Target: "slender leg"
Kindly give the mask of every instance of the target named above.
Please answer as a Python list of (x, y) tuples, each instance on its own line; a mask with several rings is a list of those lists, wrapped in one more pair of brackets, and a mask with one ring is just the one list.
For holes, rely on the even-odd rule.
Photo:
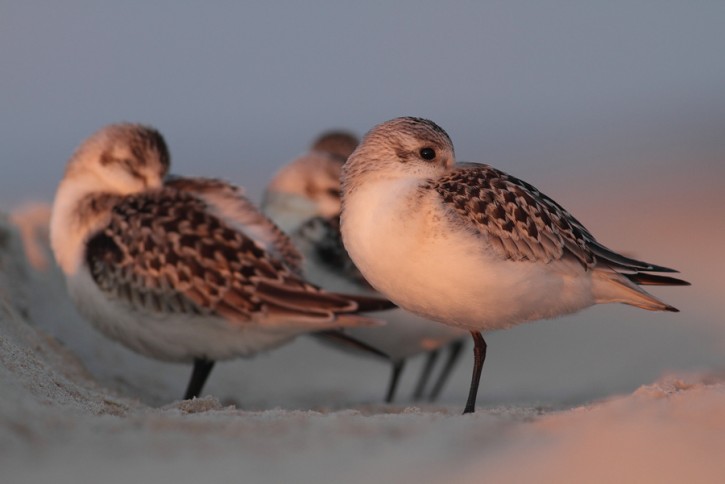
[(462, 353), (464, 342), (459, 340), (449, 344), (449, 349), (448, 358), (428, 398), (430, 402), (436, 401), (449, 377), (452, 370), (459, 359)]
[(475, 404), (480, 380), (482, 368), (485, 360), (487, 345), (480, 332), (476, 331), (470, 331), (474, 341), (474, 365), (471, 383), (467, 401), (463, 414), (475, 412)]
[(199, 396), (208, 377), (215, 363), (216, 362), (202, 358), (195, 359), (192, 373), (184, 398), (186, 400)]
[(435, 350), (428, 353), (424, 367), (423, 371), (417, 384), (413, 396), (413, 400), (418, 401), (421, 399), (428, 382), (430, 378), (431, 373), (435, 363), (440, 353), (439, 350)]
[(399, 379), (401, 373), (405, 365), (405, 360), (400, 360), (392, 364), (392, 372), (385, 400), (386, 403), (390, 403), (393, 401)]

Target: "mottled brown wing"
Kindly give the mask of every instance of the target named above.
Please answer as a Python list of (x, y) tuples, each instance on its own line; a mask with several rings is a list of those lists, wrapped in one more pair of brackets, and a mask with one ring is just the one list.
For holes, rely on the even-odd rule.
[(247, 199), (240, 188), (224, 181), (216, 179), (196, 177), (192, 178), (187, 177), (169, 176), (165, 182), (165, 186), (190, 193), (200, 198), (209, 205), (215, 215), (229, 223), (235, 223), (248, 229), (253, 229), (254, 233), (246, 232), (266, 249), (271, 252), (299, 275), (301, 271), (302, 257), (289, 237), (268, 218), (257, 209), (252, 202)]
[(217, 315), (236, 322), (248, 322), (256, 315), (326, 321), (333, 319), (335, 313), (354, 312), (359, 306), (354, 300), (324, 292), (302, 280), (245, 234), (230, 227), (208, 211), (204, 201), (187, 193), (169, 188), (127, 197), (113, 207), (110, 223), (88, 242), (86, 260), (91, 273), (101, 290), (141, 311)]
[(572, 216), (555, 202), (527, 183), (487, 165), (477, 164), (465, 164), (460, 168), (434, 182), (432, 186), (438, 193), (444, 203), (466, 223), (488, 237), (496, 251), (506, 259), (550, 262), (568, 256), (575, 258), (586, 268), (590, 268), (597, 262), (588, 245), (595, 240), (588, 231)]

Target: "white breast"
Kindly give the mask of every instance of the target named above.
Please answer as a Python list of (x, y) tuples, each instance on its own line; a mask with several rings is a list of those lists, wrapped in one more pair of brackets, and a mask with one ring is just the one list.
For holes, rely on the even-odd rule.
[(259, 352), (277, 347), (291, 340), (305, 329), (269, 328), (254, 322), (235, 324), (218, 317), (176, 313), (153, 312), (137, 309), (100, 291), (84, 264), (74, 274), (66, 277), (69, 293), (80, 313), (106, 336), (121, 343), (136, 352), (157, 359), (174, 362), (189, 362), (202, 357), (214, 360), (222, 360), (238, 357), (250, 357)]
[(552, 317), (573, 312), (593, 304), (590, 274), (568, 261), (549, 264), (530, 262), (514, 262), (502, 259), (490, 250), (484, 237), (453, 223), (434, 192), (420, 197), (416, 183), (406, 180), (371, 181), (358, 188), (346, 198), (342, 222), (342, 228), (345, 245), (354, 261), (368, 281), (378, 290), (400, 306), (424, 317), (471, 330), (500, 329), (526, 321)]

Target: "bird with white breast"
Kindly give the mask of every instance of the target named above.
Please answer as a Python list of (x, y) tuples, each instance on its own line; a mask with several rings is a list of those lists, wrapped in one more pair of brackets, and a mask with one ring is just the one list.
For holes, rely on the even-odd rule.
[[(268, 184), (261, 207), (264, 213), (289, 235), (303, 256), (303, 274), (310, 281), (328, 290), (373, 296), (378, 295), (362, 276), (350, 259), (342, 243), (339, 224), (340, 205), (340, 173), (343, 165), (358, 143), (356, 136), (344, 131), (330, 131), (322, 134), (313, 143), (309, 152), (295, 159), (280, 169)], [(427, 320), (399, 308), (379, 316), (387, 322), (386, 326), (371, 328), (349, 328), (344, 331), (367, 348), (373, 348), (384, 354), (390, 362), (392, 370), (385, 398), (385, 402), (392, 402), (407, 359), (423, 354), (427, 355), (423, 370), (415, 387), (413, 397), (416, 401), (424, 396), (435, 363), (442, 349), (448, 347), (448, 356), (428, 396), (432, 402), (440, 393), (461, 353), (464, 338), (469, 335), (466, 331)], [(347, 341), (335, 346), (347, 350), (361, 349)], [(322, 336), (331, 343), (338, 343), (332, 332)], [(372, 353), (364, 350), (355, 352), (362, 355)]]
[(372, 286), (401, 307), (432, 320), (470, 331), (474, 341), (474, 368), (464, 413), (473, 413), (487, 346), (481, 332), (508, 328), (517, 324), (573, 313), (595, 304), (617, 302), (655, 311), (678, 311), (641, 289), (639, 285), (689, 285), (685, 280), (651, 273), (669, 273), (678, 271), (625, 257), (601, 245), (584, 226), (565, 209), (531, 185), (486, 164), (456, 163), (453, 144), (445, 131), (430, 120), (404, 116), (378, 125), (369, 131), (343, 168), (341, 228), (344, 244), (357, 267)]
[(193, 362), (194, 368), (184, 398), (198, 397), (215, 361), (249, 356), (284, 344), (300, 334), (340, 327), (377, 324), (376, 320), (354, 314), (392, 306), (386, 300), (334, 294), (317, 288), (300, 277), (300, 256), (286, 235), (262, 214), (231, 184), (206, 178), (168, 178), (170, 158), (165, 141), (156, 129), (136, 124), (116, 124), (105, 127), (84, 141), (72, 156), (56, 194), (50, 224), (51, 247), (65, 276), (68, 290), (80, 313), (105, 335), (142, 355), (170, 362)]

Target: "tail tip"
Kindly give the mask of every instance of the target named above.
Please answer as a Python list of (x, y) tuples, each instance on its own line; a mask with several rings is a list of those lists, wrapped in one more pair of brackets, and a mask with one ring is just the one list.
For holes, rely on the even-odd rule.
[(674, 313), (680, 312), (680, 310), (672, 306), (668, 305), (666, 305), (664, 309), (665, 311), (672, 312), (676, 312)]

